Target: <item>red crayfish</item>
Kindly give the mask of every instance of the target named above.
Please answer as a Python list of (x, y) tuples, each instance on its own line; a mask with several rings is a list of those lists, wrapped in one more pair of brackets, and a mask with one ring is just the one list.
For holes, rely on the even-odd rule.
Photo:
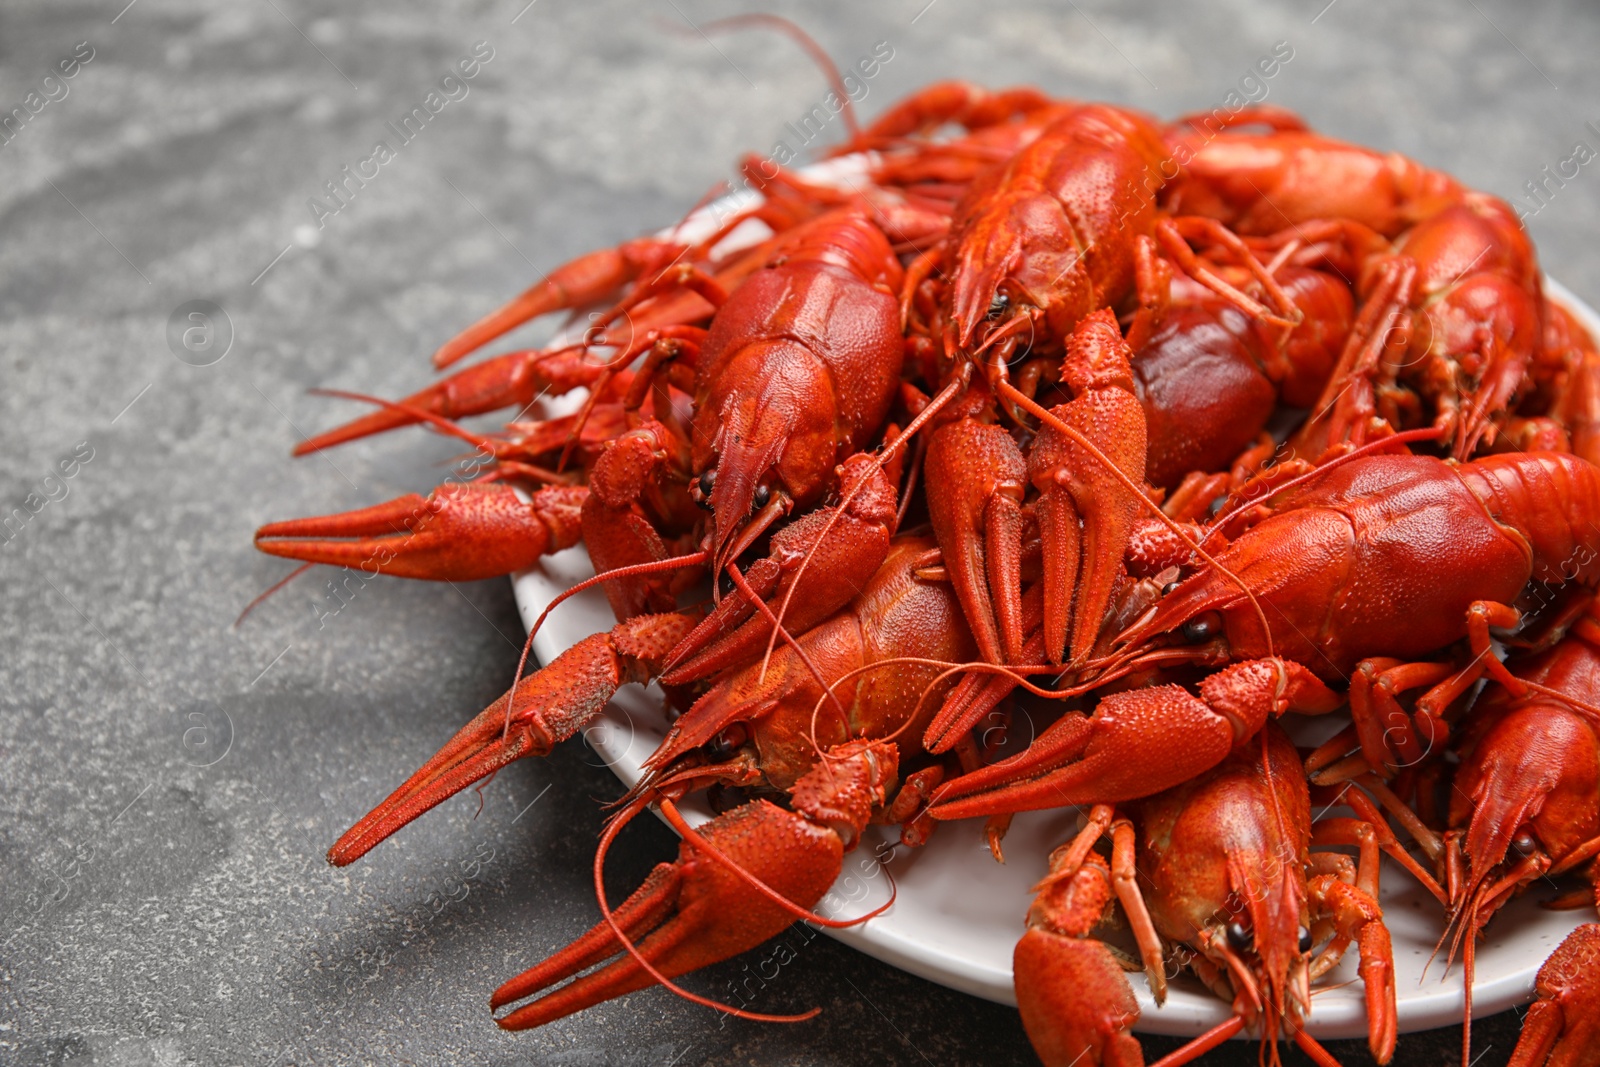
[[(622, 684), (660, 682), (672, 726), (600, 838), (595, 878), (620, 828), (653, 807), (684, 837), (679, 852), (595, 926), (491, 996), (500, 1026), (523, 1030), (658, 982), (707, 1005), (675, 980), (766, 941), (797, 919), (841, 925), (814, 912), (870, 824), (894, 825), (915, 846), (948, 821), (983, 816), (995, 855), (1013, 814), (1082, 805), (1085, 829), (1051, 856), (1016, 946), (1014, 974), (1023, 1023), (1045, 1063), (1143, 1064), (1126, 966), (1144, 969), (1158, 1005), (1175, 962), (1228, 1001), (1232, 1017), (1161, 1063), (1183, 1063), (1249, 1028), (1275, 1060), (1283, 1037), (1325, 1066), (1336, 1061), (1308, 1032), (1316, 981), (1356, 947), (1372, 1056), (1387, 1063), (1401, 1022), (1377, 866), (1386, 854), (1435, 897), (1471, 984), (1475, 939), (1506, 899), (1545, 875), (1581, 871), (1592, 884), (1559, 903), (1593, 905), (1600, 840), (1600, 628), (1589, 602), (1600, 573), (1600, 353), (1579, 319), (1547, 293), (1530, 239), (1506, 204), (1414, 161), (1323, 137), (1280, 108), (1243, 109), (1225, 125), (942, 81), (849, 132), (850, 181), (745, 160), (752, 199), (730, 214), (578, 257), (436, 351), (442, 369), (541, 315), (588, 316), (588, 331), (476, 362), (397, 402), (356, 396), (376, 410), (299, 444), (300, 454), (419, 424), (477, 449), (471, 478), (352, 512), (262, 525), (255, 544), (276, 557), (457, 582), (508, 575), (581, 543), (618, 621), (522, 678), (338, 840), (328, 859), (344, 866), (449, 796), (584, 730)], [(1600, 925), (1582, 926), (1542, 969), (1517, 1064), (1590, 1062)], [(1054, 718), (1020, 752), (996, 753), (981, 726), (1026, 707)], [(1304, 756), (1276, 721), (1287, 713), (1342, 717), (1336, 737)], [(1139, 960), (1123, 960), (1092, 934), (1108, 918), (1131, 928)], [(703, 790), (724, 810), (697, 828), (679, 806)], [(459, 420), (514, 409), (504, 433), (474, 432)], [(1556, 625), (1536, 627), (1538, 590), (1563, 605)], [(540, 402), (568, 394), (578, 408), (553, 416)], [(1313, 818), (1312, 800), (1353, 814)]]

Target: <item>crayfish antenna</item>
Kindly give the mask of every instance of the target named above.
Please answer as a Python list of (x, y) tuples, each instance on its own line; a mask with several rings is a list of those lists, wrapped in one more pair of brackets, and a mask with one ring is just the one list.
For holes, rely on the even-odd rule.
[(1473, 918), (1469, 917), (1463, 953), (1463, 992), (1464, 998), (1462, 1024), (1462, 1067), (1471, 1067), (1471, 1033), (1473, 990), (1475, 975), (1475, 952), (1478, 930)]
[(846, 87), (836, 64), (820, 44), (795, 22), (783, 17), (765, 13), (755, 13), (729, 17), (705, 23), (698, 28), (700, 33), (728, 31), (752, 27), (774, 30), (789, 37), (803, 49), (825, 76), (841, 108), (841, 114), (851, 141), (858, 140), (861, 132), (854, 110), (853, 98)]
[(250, 601), (235, 620), (232, 628), (237, 629), (248, 615), (257, 607), (273, 595), (316, 564), (308, 562), (302, 564)]

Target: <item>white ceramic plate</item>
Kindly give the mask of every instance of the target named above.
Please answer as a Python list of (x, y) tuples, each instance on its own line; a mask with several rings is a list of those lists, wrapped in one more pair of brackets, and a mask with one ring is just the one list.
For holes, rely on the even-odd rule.
[[(861, 915), (889, 900), (887, 869), (899, 890), (893, 908), (863, 924), (824, 932), (891, 965), (949, 987), (993, 1001), (1015, 1005), (1010, 959), (1031, 899), (1030, 887), (1045, 873), (1048, 853), (1076, 830), (1079, 813), (1074, 809), (1018, 816), (1005, 841), (1006, 865), (996, 864), (982, 840), (981, 819), (943, 825), (924, 849), (896, 848), (897, 831), (874, 826), (850, 856), (834, 891), (845, 904), (830, 917)], [(1460, 963), (1446, 971), (1440, 958), (1423, 974), (1442, 930), (1441, 908), (1399, 868), (1385, 858), (1382, 900), (1395, 951), (1400, 1030), (1411, 1031), (1458, 1024), (1464, 1011)], [(1482, 1017), (1531, 1000), (1537, 968), (1586, 913), (1545, 911), (1537, 903), (1555, 892), (1534, 889), (1511, 903), (1493, 920), (1478, 954), (1474, 1009)], [(626, 686), (585, 734), (585, 740), (628, 787), (640, 779), (642, 762), (660, 743), (668, 726), (657, 687)], [(1187, 975), (1173, 984), (1166, 1005), (1157, 1008), (1142, 975), (1129, 975), (1143, 1014), (1135, 1029), (1153, 1033), (1193, 1036), (1230, 1017), (1228, 1006)], [(1307, 1029), (1321, 1038), (1362, 1037), (1367, 1027), (1354, 949), (1316, 990)], [(603, 592), (595, 588), (567, 601), (552, 614), (533, 643), (540, 663), (548, 663), (578, 640), (615, 624)], [(594, 573), (582, 546), (547, 557), (541, 567), (514, 576), (515, 595), (526, 628), (557, 594)], [(1548, 291), (1574, 311), (1591, 332), (1600, 337), (1600, 317), (1556, 282), (1547, 280)], [(812, 179), (850, 182), (861, 173), (862, 161), (847, 159), (807, 170)], [(736, 209), (742, 198), (730, 196), (678, 231), (689, 236), (709, 231), (711, 211)], [(692, 825), (710, 819), (711, 811), (693, 798), (681, 808)], [(577, 401), (569, 396), (546, 414), (559, 414)], [(760, 239), (755, 229), (734, 238)]]

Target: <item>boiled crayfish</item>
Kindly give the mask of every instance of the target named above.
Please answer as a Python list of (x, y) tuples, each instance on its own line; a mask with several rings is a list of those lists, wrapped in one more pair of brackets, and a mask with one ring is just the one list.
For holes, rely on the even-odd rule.
[[(1016, 989), (1026, 1028), (1046, 1063), (1140, 1064), (1137, 1001), (1094, 927), (1114, 916), (1131, 927), (1158, 1002), (1175, 959), (1231, 1003), (1233, 1018), (1162, 1063), (1184, 1062), (1239, 1031), (1292, 1039), (1323, 1065), (1334, 1061), (1306, 1032), (1314, 982), (1353, 944), (1361, 959), (1372, 1055), (1386, 1063), (1398, 1028), (1390, 941), (1377, 895), (1380, 853), (1437, 896), (1471, 976), (1474, 940), (1502, 902), (1542, 874), (1584, 872), (1591, 905), (1600, 848), (1600, 628), (1590, 602), (1600, 571), (1600, 355), (1580, 321), (1546, 294), (1531, 242), (1506, 204), (1419, 163), (1326, 138), (1277, 108), (1168, 123), (1126, 108), (944, 81), (894, 106), (839, 147), (862, 175), (840, 185), (747, 159), (753, 201), (712, 224), (700, 220), (573, 260), (437, 350), (442, 369), (538, 316), (564, 311), (593, 324), (581, 337), (491, 356), (397, 402), (354, 396), (376, 410), (300, 444), (300, 454), (416, 424), (468, 441), (483, 458), (472, 480), (343, 514), (263, 525), (256, 545), (277, 557), (452, 582), (509, 574), (582, 543), (618, 620), (514, 684), (332, 847), (330, 861), (346, 865), (453, 793), (583, 730), (620, 685), (660, 681), (679, 715), (601, 839), (596, 870), (622, 824), (653, 807), (684, 835), (681, 851), (587, 934), (493, 994), (502, 1027), (534, 1027), (632, 990), (676, 978), (755, 946), (814, 910), (870, 823), (898, 825), (905, 844), (919, 845), (945, 821), (983, 816), (997, 856), (1012, 814), (1080, 804), (1087, 826), (1052, 857), (1016, 951)], [(1549, 961), (1516, 1063), (1579, 1063), (1594, 1024), (1600, 927), (1585, 926)], [(978, 729), (1025, 699), (1056, 718), (1027, 748), (998, 759)], [(1276, 721), (1287, 714), (1337, 716), (1344, 729), (1306, 758)], [(735, 802), (696, 830), (678, 809), (686, 795), (711, 788)], [(505, 433), (476, 433), (458, 420), (511, 408)], [(577, 411), (545, 419), (539, 400), (573, 393)], [(1353, 817), (1312, 818), (1312, 799), (1349, 804)], [(1459, 799), (1441, 808), (1435, 791), (1453, 775)]]

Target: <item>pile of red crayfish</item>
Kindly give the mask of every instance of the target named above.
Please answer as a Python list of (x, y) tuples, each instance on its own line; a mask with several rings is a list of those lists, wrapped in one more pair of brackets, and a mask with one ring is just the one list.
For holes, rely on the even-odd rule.
[[(1304, 1027), (1313, 984), (1355, 946), (1374, 1058), (1389, 1061), (1397, 1033), (1392, 947), (1378, 898), (1381, 854), (1438, 899), (1445, 950), (1471, 981), (1476, 939), (1506, 901), (1546, 877), (1582, 875), (1556, 906), (1594, 907), (1600, 876), (1600, 432), (1600, 352), (1571, 312), (1547, 298), (1531, 241), (1509, 205), (1414, 161), (1314, 134), (1291, 112), (1264, 106), (1164, 122), (1123, 107), (948, 81), (912, 94), (840, 146), (862, 177), (835, 183), (751, 157), (742, 172), (754, 195), (688, 239), (684, 227), (574, 259), (436, 352), (441, 369), (538, 316), (565, 311), (592, 323), (582, 337), (494, 356), (301, 444), (298, 455), (415, 423), (463, 438), (490, 458), (476, 479), (339, 515), (269, 524), (255, 538), (265, 553), (413, 578), (463, 581), (513, 573), (582, 542), (618, 620), (518, 682), (331, 848), (344, 866), (447, 797), (584, 729), (621, 684), (658, 682), (676, 718), (600, 841), (652, 807), (682, 833), (681, 852), (576, 942), (493, 993), (501, 1027), (530, 1028), (752, 949), (814, 911), (869, 823), (896, 825), (914, 847), (951, 819), (982, 819), (996, 855), (1014, 813), (1078, 804), (1085, 828), (1053, 853), (1014, 952), (1015, 989), (1025, 1027), (1045, 1064), (1143, 1064), (1127, 970), (1144, 969), (1158, 1003), (1175, 958), (1232, 1006), (1231, 1019), (1160, 1062), (1184, 1063), (1247, 1028), (1276, 1056), (1280, 1037), (1335, 1063)], [(1598, 1064), (1600, 925), (1585, 924), (1545, 964), (1514, 1064)], [(996, 753), (977, 728), (1024, 700), (1054, 719), (1023, 751)], [(1340, 716), (1332, 741), (1302, 752), (1279, 726), (1284, 714)], [(722, 814), (692, 829), (677, 807), (687, 793), (712, 789)], [(503, 409), (518, 413), (501, 434), (474, 434), (457, 420)], [(1116, 952), (1093, 934), (1111, 920), (1132, 931), (1139, 959)], [(540, 397), (583, 396), (574, 414), (528, 420)]]

